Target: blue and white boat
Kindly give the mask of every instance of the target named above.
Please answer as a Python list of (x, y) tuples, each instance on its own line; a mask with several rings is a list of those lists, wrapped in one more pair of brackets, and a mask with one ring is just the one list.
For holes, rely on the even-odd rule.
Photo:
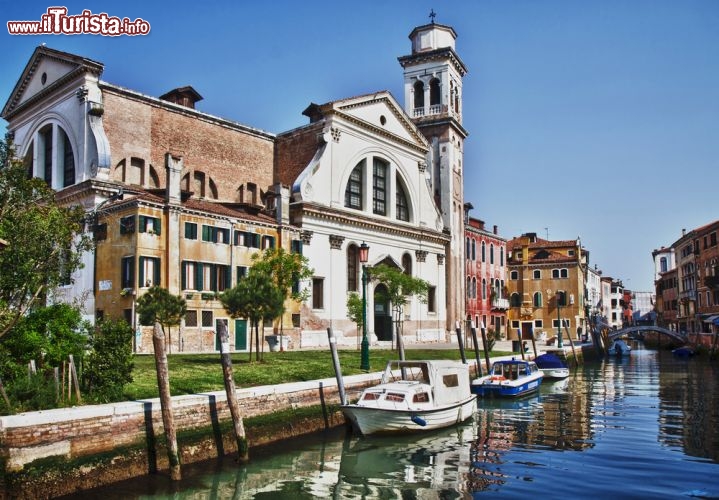
[(471, 392), (483, 396), (517, 397), (531, 393), (538, 390), (542, 381), (544, 374), (533, 361), (518, 360), (514, 358), (510, 360), (502, 360), (494, 362), (488, 375), (473, 380), (471, 384)]
[(608, 350), (608, 354), (612, 355), (621, 356), (625, 356), (630, 355), (631, 351), (631, 347), (622, 339), (615, 339), (610, 346)]
[(544, 374), (546, 378), (562, 379), (568, 377), (570, 373), (568, 367), (565, 362), (560, 359), (559, 357), (552, 353), (547, 353), (536, 357), (535, 362), (538, 367)]

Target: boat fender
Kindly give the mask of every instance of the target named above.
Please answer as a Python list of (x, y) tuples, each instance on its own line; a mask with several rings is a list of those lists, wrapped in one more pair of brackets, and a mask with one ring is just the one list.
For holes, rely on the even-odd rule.
[(416, 415), (413, 415), (411, 418), (412, 422), (413, 422), (418, 425), (423, 427), (427, 424), (425, 420), (420, 417)]

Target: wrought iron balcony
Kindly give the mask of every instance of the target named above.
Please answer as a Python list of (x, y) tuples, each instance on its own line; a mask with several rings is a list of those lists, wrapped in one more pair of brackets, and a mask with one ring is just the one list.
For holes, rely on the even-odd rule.
[(509, 309), (509, 299), (505, 298), (493, 298), (491, 302), (491, 305), (492, 309), (499, 310), (505, 310)]

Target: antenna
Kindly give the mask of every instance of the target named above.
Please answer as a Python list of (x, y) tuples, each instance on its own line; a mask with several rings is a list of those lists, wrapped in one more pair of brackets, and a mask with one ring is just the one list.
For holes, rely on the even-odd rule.
[(546, 238), (548, 241), (549, 237), (548, 227), (543, 228), (545, 229)]

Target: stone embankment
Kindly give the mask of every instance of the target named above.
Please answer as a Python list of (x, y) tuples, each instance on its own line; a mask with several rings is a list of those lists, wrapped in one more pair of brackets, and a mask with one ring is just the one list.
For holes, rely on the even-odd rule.
[[(0, 456), (2, 469), (0, 498), (49, 498), (167, 469), (167, 459), (159, 398), (146, 400), (41, 411), (0, 417)], [(238, 395), (244, 418), (250, 447), (345, 424), (338, 410), (339, 400), (336, 379), (314, 381), (239, 389)], [(236, 443), (224, 391), (173, 397), (173, 410), (181, 453), (181, 461), (185, 464), (209, 459), (235, 452)], [(379, 381), (379, 372), (344, 378), (349, 398), (355, 396), (361, 389)]]

